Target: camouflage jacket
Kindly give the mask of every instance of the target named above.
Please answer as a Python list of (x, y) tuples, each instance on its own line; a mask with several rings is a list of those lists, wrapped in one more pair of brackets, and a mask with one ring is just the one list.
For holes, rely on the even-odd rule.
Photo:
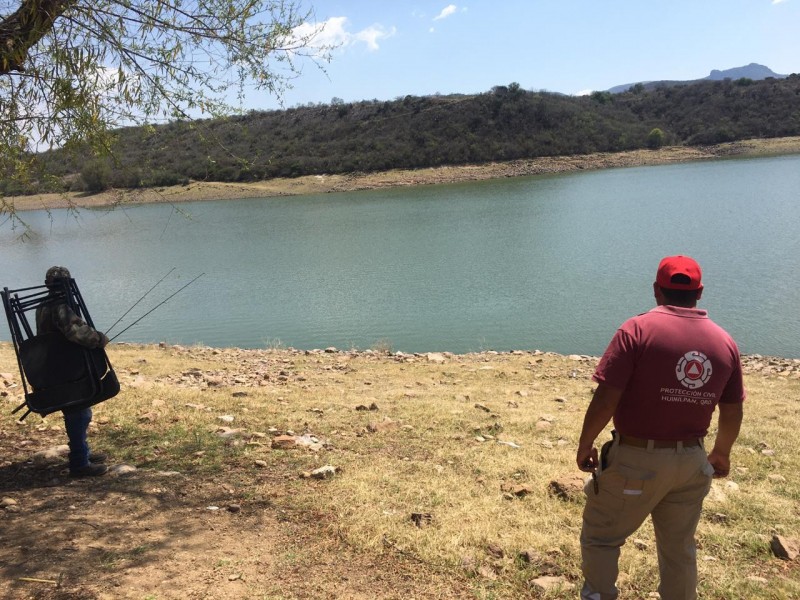
[(103, 347), (106, 339), (105, 335), (97, 331), (86, 323), (66, 304), (62, 302), (55, 304), (46, 304), (36, 308), (36, 321), (37, 335), (51, 332), (59, 331), (70, 341), (89, 348)]

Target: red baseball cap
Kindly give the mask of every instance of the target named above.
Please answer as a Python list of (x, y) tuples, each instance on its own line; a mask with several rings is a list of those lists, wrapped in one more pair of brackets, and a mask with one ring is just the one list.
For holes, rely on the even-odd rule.
[(685, 290), (699, 290), (703, 288), (701, 281), (702, 274), (700, 266), (695, 260), (687, 256), (677, 255), (663, 258), (658, 266), (656, 282), (659, 286), (666, 289)]

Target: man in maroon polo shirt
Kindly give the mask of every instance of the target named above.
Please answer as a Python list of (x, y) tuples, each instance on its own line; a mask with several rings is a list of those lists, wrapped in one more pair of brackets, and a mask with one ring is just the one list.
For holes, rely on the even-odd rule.
[[(671, 256), (661, 260), (653, 287), (657, 308), (628, 320), (616, 331), (593, 376), (598, 385), (585, 416), (576, 458), (579, 469), (594, 473), (587, 485), (581, 541), (584, 584), (581, 593), (582, 600), (612, 600), (618, 597), (616, 585), (620, 547), (650, 514), (655, 529), (660, 575), (659, 592), (662, 600), (696, 600), (697, 571), (694, 535), (712, 478), (728, 476), (730, 468), (730, 452), (741, 425), (745, 394), (738, 348), (732, 338), (695, 305), (702, 295), (701, 270), (697, 262), (687, 256)], [(703, 444), (715, 407), (719, 410), (718, 431), (712, 451), (707, 455)], [(605, 444), (599, 457), (593, 442), (613, 417), (613, 440)]]

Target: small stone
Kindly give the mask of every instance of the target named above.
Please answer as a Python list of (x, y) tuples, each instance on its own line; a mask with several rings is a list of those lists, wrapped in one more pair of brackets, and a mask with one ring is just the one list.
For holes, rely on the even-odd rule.
[(739, 486), (736, 482), (732, 481), (728, 481), (725, 483), (725, 487), (728, 491), (732, 492), (736, 492), (739, 490)]
[(487, 553), (492, 557), (500, 559), (504, 557), (505, 555), (503, 548), (496, 544), (492, 543), (487, 546), (486, 549)]
[(111, 466), (108, 471), (108, 475), (113, 476), (122, 476), (127, 475), (133, 473), (137, 471), (137, 467), (130, 465), (120, 464)]
[(559, 576), (543, 576), (532, 580), (530, 583), (541, 592), (546, 593), (552, 590), (561, 589), (572, 589), (573, 585), (563, 577)]
[(501, 491), (509, 493), (516, 497), (524, 497), (529, 494), (533, 491), (529, 486), (524, 485), (509, 483), (505, 483), (501, 484)]
[(728, 515), (718, 512), (712, 514), (709, 518), (712, 522), (717, 523), (728, 523)]
[(280, 435), (273, 438), (271, 442), (271, 447), (274, 449), (292, 449), (297, 447), (298, 445), (296, 437), (291, 435)]
[(543, 559), (542, 555), (534, 549), (529, 549), (521, 551), (518, 555), (520, 559), (527, 564), (531, 564), (542, 561)]
[(725, 493), (722, 489), (718, 481), (713, 481), (709, 493), (706, 498), (709, 502), (724, 502), (727, 497)]
[(387, 431), (398, 427), (398, 423), (389, 418), (385, 418), (382, 422), (372, 422), (367, 425), (367, 430), (372, 433), (378, 433)]
[(242, 579), (241, 578), (241, 574), (237, 574), (232, 574), (228, 576), (228, 580), (230, 581), (234, 581)]
[(61, 460), (69, 454), (69, 449), (68, 445), (59, 445), (34, 453), (32, 457), (34, 464), (38, 466), (44, 466), (53, 462)]
[(237, 391), (232, 393), (232, 397), (237, 397), (235, 398), (242, 397), (247, 397), (249, 394), (247, 392), (243, 391)]
[(268, 466), (268, 464), (266, 461), (258, 459), (259, 460), (255, 460), (254, 463), (256, 466), (264, 468)]
[(779, 474), (769, 474), (768, 477), (769, 480), (776, 483), (784, 483), (787, 481), (785, 477)]
[(479, 403), (475, 403), (474, 406), (475, 408), (483, 411), (489, 413), (491, 412), (491, 409), (490, 409), (484, 405)]
[(10, 497), (3, 497), (0, 501), (0, 508), (6, 508), (17, 505), (17, 501), (14, 499)]
[(512, 448), (517, 449), (521, 448), (521, 446), (512, 441), (505, 441), (497, 440), (497, 443), (500, 444), (508, 446)]
[(585, 482), (584, 476), (575, 474), (570, 474), (551, 481), (548, 486), (550, 493), (563, 500), (577, 500), (582, 493)]
[(471, 571), (475, 571), (477, 566), (477, 562), (474, 556), (470, 555), (463, 555), (460, 560), (461, 566), (464, 570)]
[(235, 437), (240, 436), (244, 433), (245, 429), (238, 429), (225, 427), (221, 427), (215, 432), (220, 438), (226, 439)]
[(432, 514), (428, 513), (411, 513), (410, 518), (411, 520), (416, 526), (421, 528), (432, 523), (433, 518)]
[(778, 535), (774, 535), (770, 544), (774, 555), (779, 558), (786, 560), (793, 561), (800, 556), (800, 539), (788, 538)]
[(217, 417), (219, 421), (221, 421), (225, 423), (231, 423), (235, 420), (233, 415), (222, 415)]
[(747, 580), (753, 582), (753, 583), (766, 584), (769, 582), (766, 578), (758, 576), (752, 576), (752, 575), (747, 577)]
[(644, 551), (649, 549), (649, 544), (645, 541), (637, 538), (633, 538), (632, 542), (635, 548), (641, 551)]
[(312, 471), (310, 474), (312, 478), (323, 480), (333, 478), (337, 474), (341, 472), (341, 468), (330, 465), (326, 465)]
[(227, 510), (232, 513), (239, 513), (241, 510), (241, 506), (238, 504), (231, 504), (227, 506)]
[(485, 565), (481, 565), (477, 571), (479, 575), (487, 579), (492, 580), (497, 580), (497, 573), (489, 566)]

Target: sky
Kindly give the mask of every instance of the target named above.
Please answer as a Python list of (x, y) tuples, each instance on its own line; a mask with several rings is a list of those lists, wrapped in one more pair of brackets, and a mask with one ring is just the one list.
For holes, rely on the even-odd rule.
[(303, 71), (280, 101), (267, 93), (252, 91), (245, 97), (242, 109), (286, 108), (313, 103), (330, 103), (334, 97), (349, 102), (374, 99), (390, 100), (407, 95), (415, 96), (480, 93), (515, 81), (527, 90), (580, 94), (624, 84), (650, 80), (688, 80), (706, 77), (713, 68), (722, 70), (759, 62), (780, 74), (800, 73), (800, 0), (468, 0), (463, 3), (429, 0), (309, 0), (318, 25), (324, 25), (317, 42), (338, 45), (323, 71), (309, 61), (299, 63)]

